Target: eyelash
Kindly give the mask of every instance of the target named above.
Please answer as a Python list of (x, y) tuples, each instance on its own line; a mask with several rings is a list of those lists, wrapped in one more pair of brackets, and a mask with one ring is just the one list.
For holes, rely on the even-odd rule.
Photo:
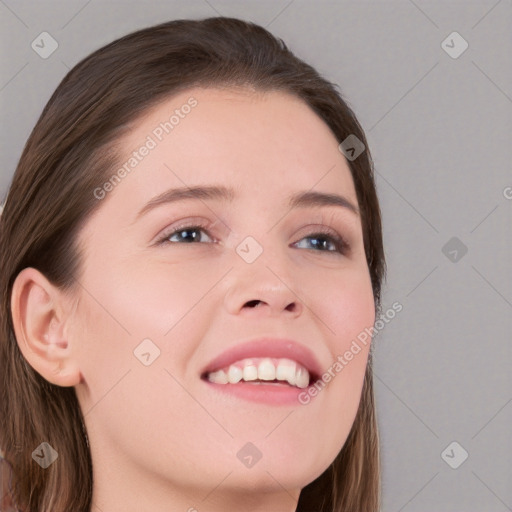
[[(328, 228), (319, 228), (318, 230), (301, 238), (300, 241), (306, 238), (323, 238), (333, 244), (335, 248), (334, 250), (324, 250), (310, 249), (317, 252), (334, 253), (339, 253), (344, 256), (349, 251), (350, 247), (347, 241), (342, 236), (335, 234)], [(192, 225), (183, 225), (173, 229), (172, 231), (165, 233), (162, 237), (157, 240), (156, 245), (163, 245), (181, 243), (168, 241), (171, 237), (182, 232), (187, 231), (200, 230), (204, 232), (211, 238), (213, 238), (208, 231), (206, 226), (199, 223)], [(201, 242), (191, 242), (193, 243), (203, 243)], [(182, 242), (188, 244), (190, 242)]]

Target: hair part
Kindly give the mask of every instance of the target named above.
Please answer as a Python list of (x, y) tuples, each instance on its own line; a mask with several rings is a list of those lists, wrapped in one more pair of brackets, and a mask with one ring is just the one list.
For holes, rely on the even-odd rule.
[[(385, 272), (380, 209), (375, 188), (372, 162), (365, 135), (353, 112), (336, 87), (291, 52), (282, 40), (256, 24), (232, 18), (217, 17), (200, 20), (175, 20), (131, 33), (99, 49), (78, 63), (64, 78), (47, 103), (22, 152), (0, 220), (0, 391), (0, 446), (13, 469), (14, 485), (9, 491), (15, 505), (25, 511), (90, 511), (93, 479), (92, 462), (81, 411), (74, 388), (56, 386), (43, 379), (23, 358), (15, 338), (11, 313), (11, 294), (14, 281), (23, 268), (35, 267), (52, 283), (63, 290), (76, 289), (84, 261), (83, 248), (76, 243), (80, 229), (101, 204), (92, 192), (102, 186), (119, 163), (121, 138), (146, 111), (171, 96), (194, 87), (250, 87), (258, 91), (282, 91), (300, 98), (326, 123), (340, 143), (352, 133), (364, 143), (366, 150), (355, 160), (348, 162), (355, 187), (362, 222), (365, 253), (371, 279), (376, 311), (380, 309), (381, 285)], [(297, 512), (378, 512), (380, 500), (380, 481), (378, 435), (374, 399), (370, 350), (358, 411), (345, 445), (326, 471), (302, 490)], [(59, 452), (59, 458), (45, 471), (33, 462), (30, 454), (44, 440)]]

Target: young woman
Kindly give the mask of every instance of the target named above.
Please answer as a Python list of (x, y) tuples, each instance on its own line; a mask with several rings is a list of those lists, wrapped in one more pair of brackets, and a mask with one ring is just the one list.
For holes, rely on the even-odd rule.
[(379, 508), (379, 454), (371, 368), (371, 331), (380, 306), (380, 292), (385, 269), (380, 216), (371, 159), (363, 130), (335, 86), (290, 52), (284, 43), (257, 25), (232, 18), (211, 18), (197, 21), (177, 20), (132, 33), (94, 52), (68, 73), (48, 102), (23, 151), (0, 220), (1, 305), (0, 328), (0, 447), (3, 453), (5, 504), (24, 512), (105, 511), (167, 511), (377, 512)]

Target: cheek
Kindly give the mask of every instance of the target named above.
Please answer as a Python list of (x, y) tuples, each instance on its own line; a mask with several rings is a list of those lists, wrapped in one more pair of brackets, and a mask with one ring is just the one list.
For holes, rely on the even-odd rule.
[(366, 268), (362, 266), (360, 270), (345, 269), (335, 274), (331, 272), (322, 280), (318, 275), (310, 296), (310, 303), (314, 309), (315, 316), (319, 318), (319, 325), (325, 336), (326, 343), (331, 355), (331, 360), (324, 373), (318, 386), (319, 394), (329, 395), (330, 411), (327, 413), (336, 424), (343, 417), (342, 424), (347, 427), (351, 425), (358, 406), (371, 343), (371, 332), (375, 319), (375, 310), (374, 297), (369, 274)]
[(354, 266), (336, 270), (330, 269), (310, 275), (305, 284), (303, 299), (312, 312), (311, 317), (322, 334), (331, 356), (318, 382), (299, 397), (307, 412), (305, 421), (313, 420), (323, 426), (322, 437), (322, 446), (319, 450), (318, 460), (331, 461), (344, 445), (352, 427), (359, 407), (371, 340), (369, 333), (375, 319), (375, 309), (373, 292), (368, 271), (364, 264), (359, 267)]
[(181, 373), (194, 350), (194, 344), (184, 341), (194, 338), (201, 327), (197, 322), (196, 316), (204, 303), (203, 299), (209, 290), (225, 272), (225, 268), (218, 268), (214, 265), (200, 265), (192, 261), (178, 265), (153, 261), (150, 265), (138, 260), (111, 266), (99, 261), (91, 262), (83, 284), (89, 293), (84, 293), (79, 313), (80, 324), (76, 329), (76, 334), (80, 340), (80, 357), (83, 373), (91, 388), (93, 402), (115, 383), (130, 368), (149, 368), (144, 366), (136, 359), (137, 350), (147, 353), (146, 346), (150, 349), (152, 354), (159, 354), (150, 368), (158, 368), (168, 367)]
[(320, 321), (323, 331), (326, 335), (326, 339), (330, 340), (329, 347), (333, 352), (333, 356), (345, 351), (350, 347), (350, 342), (359, 336), (363, 337), (367, 330), (374, 325), (375, 317), (375, 308), (373, 292), (370, 277), (365, 266), (359, 269), (347, 268), (336, 272), (332, 271), (326, 272), (324, 276), (318, 275), (310, 284), (310, 290), (308, 294), (310, 304), (314, 305), (314, 312)]
[[(102, 318), (103, 328), (110, 328), (127, 336), (134, 342), (147, 337), (161, 339), (188, 315), (223, 273), (221, 268), (218, 273), (212, 266), (198, 265), (192, 262), (175, 265), (166, 261), (154, 261), (146, 263), (138, 258), (131, 261), (121, 261), (112, 268), (107, 268), (101, 262), (94, 263), (94, 271), (87, 276), (87, 282), (97, 303), (97, 315)], [(92, 310), (96, 309), (93, 303)], [(119, 330), (120, 325), (123, 329)]]

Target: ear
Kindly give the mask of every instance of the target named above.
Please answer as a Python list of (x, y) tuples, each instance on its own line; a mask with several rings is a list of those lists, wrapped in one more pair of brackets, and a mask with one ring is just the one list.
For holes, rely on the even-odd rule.
[(79, 367), (73, 356), (73, 340), (67, 339), (66, 334), (66, 324), (72, 320), (68, 315), (71, 310), (68, 298), (56, 287), (49, 282), (42, 273), (33, 268), (27, 268), (19, 273), (14, 283), (11, 298), (11, 310), (15, 334), (20, 350), (27, 361), (40, 375), (53, 384), (64, 387), (73, 386), (79, 383), (82, 379)]

